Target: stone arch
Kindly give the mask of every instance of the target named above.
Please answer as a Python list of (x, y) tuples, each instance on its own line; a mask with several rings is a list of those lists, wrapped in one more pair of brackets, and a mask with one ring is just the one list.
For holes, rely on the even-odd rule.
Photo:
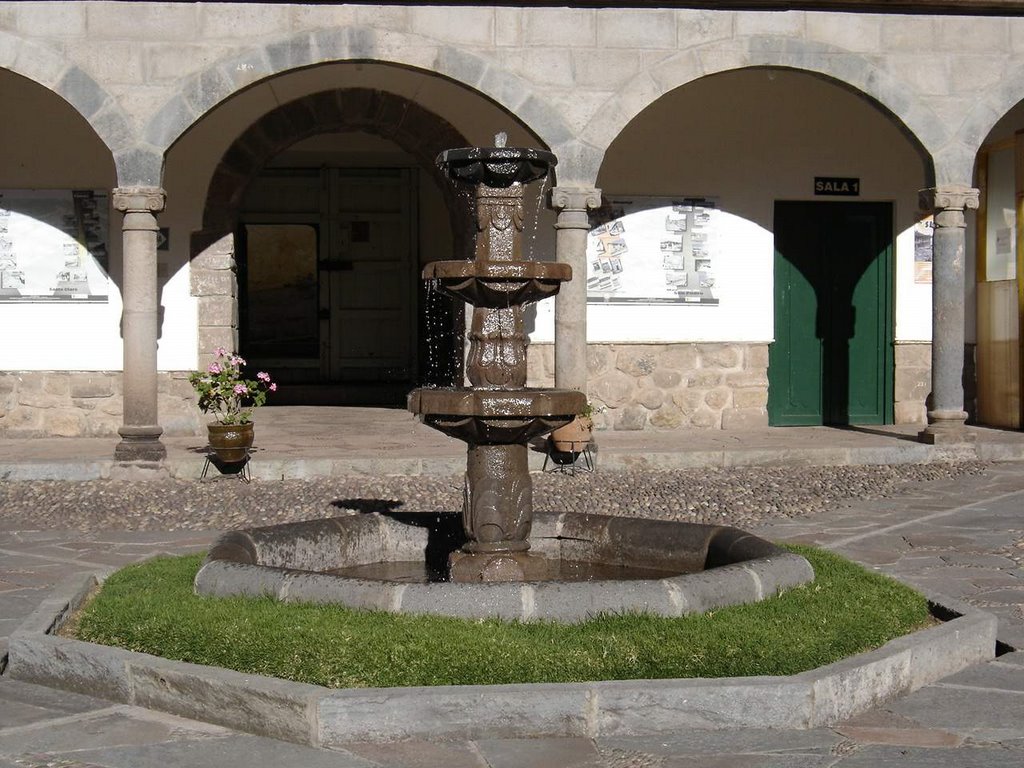
[(227, 232), (234, 227), (246, 188), (272, 158), (296, 142), (323, 132), (366, 131), (390, 140), (417, 159), (437, 182), (448, 204), (454, 234), (463, 234), (466, 210), (465, 202), (444, 179), (433, 161), (442, 150), (467, 145), (466, 139), (447, 121), (406, 98), (378, 90), (352, 88), (319, 92), (287, 103), (265, 114), (236, 139), (225, 153), (211, 177), (203, 215), (203, 230)]
[(203, 213), (202, 230), (192, 235), (192, 291), (199, 298), (198, 339), (200, 365), (208, 363), (216, 346), (237, 348), (237, 330), (232, 327), (237, 311), (237, 288), (234, 275), (234, 233), (247, 187), (276, 155), (299, 141), (324, 132), (363, 131), (389, 139), (414, 158), (436, 182), (448, 209), (456, 257), (472, 259), (475, 228), (471, 202), (467, 196), (459, 194), (434, 163), (438, 154), (447, 148), (467, 146), (467, 139), (447, 121), (406, 98), (382, 90), (351, 88), (318, 92), (281, 105), (256, 121), (227, 148), (210, 179)]
[(956, 134), (956, 140), (943, 154), (943, 163), (960, 175), (954, 180), (961, 182), (972, 177), (975, 159), (980, 148), (988, 135), (1000, 120), (1014, 107), (1024, 99), (1024, 65), (1020, 65), (1004, 75), (997, 86), (985, 89), (980, 93), (980, 97), (967, 114)]
[(592, 153), (587, 156), (588, 167), (584, 171), (595, 182), (606, 149), (632, 119), (668, 92), (708, 76), (741, 69), (774, 67), (803, 71), (823, 76), (868, 98), (890, 115), (926, 157), (929, 167), (933, 166), (933, 157), (951, 141), (950, 132), (934, 111), (906, 95), (912, 88), (863, 55), (819, 42), (772, 36), (751, 36), (736, 39), (743, 47), (730, 59), (712, 54), (719, 50), (711, 43), (681, 52), (667, 59), (649, 71), (641, 73), (621, 86), (583, 131), (580, 138), (590, 146), (602, 148), (600, 154)]
[(127, 183), (122, 174), (122, 165), (117, 160), (136, 142), (127, 116), (119, 103), (85, 71), (53, 49), (0, 31), (0, 51), (7, 53), (7, 61), (2, 62), (5, 69), (30, 80), (47, 89), (64, 100), (86, 120), (113, 155), (119, 183)]
[(527, 81), (503, 70), (497, 63), (477, 53), (471, 53), (423, 36), (363, 26), (350, 26), (298, 33), (225, 58), (183, 79), (174, 95), (153, 116), (143, 131), (143, 139), (150, 146), (165, 151), (192, 125), (216, 106), (240, 91), (274, 76), (306, 67), (346, 61), (391, 64), (442, 76), (476, 91), (517, 116), (547, 147), (572, 146), (575, 136), (559, 111)]

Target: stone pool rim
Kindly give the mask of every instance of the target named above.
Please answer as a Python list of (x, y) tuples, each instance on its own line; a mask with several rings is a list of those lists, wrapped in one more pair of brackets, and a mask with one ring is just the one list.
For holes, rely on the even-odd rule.
[(250, 733), (312, 746), (344, 748), (345, 742), (385, 742), (412, 739), (452, 740), (481, 738), (655, 736), (683, 728), (746, 728), (806, 729), (833, 724), (995, 656), (997, 617), (946, 598), (933, 598), (935, 613), (956, 616), (945, 623), (897, 638), (879, 648), (812, 670), (790, 676), (737, 678), (604, 681), (570, 684), (533, 684), (372, 689), (333, 689), (183, 662), (53, 635), (104, 578), (106, 574), (82, 575), (65, 581), (10, 635), (7, 677), (211, 723)]
[(641, 564), (663, 570), (691, 571), (709, 565), (708, 570), (658, 578), (625, 581), (464, 583), (398, 583), (329, 574), (324, 571), (388, 559), (401, 561), (422, 558), (429, 537), (426, 529), (379, 514), (351, 513), (328, 518), (241, 529), (225, 533), (216, 540), (194, 580), (196, 592), (208, 596), (269, 596), (282, 601), (345, 605), (349, 608), (479, 619), (581, 621), (601, 613), (643, 612), (670, 617), (694, 614), (738, 604), (756, 602), (812, 581), (815, 573), (806, 559), (750, 533), (730, 526), (564, 512), (559, 514), (535, 514), (531, 538), (533, 553), (585, 562)]

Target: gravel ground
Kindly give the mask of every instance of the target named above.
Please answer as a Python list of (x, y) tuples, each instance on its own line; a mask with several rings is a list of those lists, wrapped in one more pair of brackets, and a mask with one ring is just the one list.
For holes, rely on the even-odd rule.
[[(48, 529), (107, 530), (220, 530), (334, 515), (341, 507), (361, 510), (452, 511), (461, 508), (462, 477), (407, 477), (358, 477), (287, 481), (255, 481), (247, 485), (229, 476), (206, 482), (177, 481), (138, 483), (115, 481), (63, 482), (0, 482), (0, 522), (7, 530)], [(591, 475), (534, 474), (534, 509), (540, 512), (572, 511), (742, 525), (775, 518), (806, 517), (848, 501), (889, 497), (912, 490), (917, 483), (978, 474), (988, 465), (979, 461), (920, 465), (815, 467), (771, 467), (661, 471), (601, 472)]]

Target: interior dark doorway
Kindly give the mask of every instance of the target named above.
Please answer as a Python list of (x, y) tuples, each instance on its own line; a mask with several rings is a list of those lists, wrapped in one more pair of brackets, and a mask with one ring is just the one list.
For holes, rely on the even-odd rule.
[(445, 338), (426, 339), (424, 329), (454, 327), (453, 302), (426, 300), (422, 291), (417, 238), (417, 170), (413, 168), (321, 168), (266, 169), (246, 190), (237, 236), (240, 348), (252, 368), (268, 371), (282, 386), (274, 400), (276, 404), (404, 406), (407, 391), (421, 383), (446, 383), (446, 372), (432, 369), (428, 362), (443, 358), (442, 352), (425, 347), (445, 343)]
[(769, 424), (774, 425), (806, 425), (887, 424), (893, 421), (893, 359), (894, 329), (892, 291), (893, 249), (893, 219), (891, 203), (794, 201), (778, 201), (774, 207), (775, 259), (774, 269), (775, 337), (769, 355)]

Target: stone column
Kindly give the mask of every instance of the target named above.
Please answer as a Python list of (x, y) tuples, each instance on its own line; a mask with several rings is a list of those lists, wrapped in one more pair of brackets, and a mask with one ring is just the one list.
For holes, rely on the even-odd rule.
[(964, 411), (963, 371), (965, 344), (965, 209), (977, 209), (979, 202), (979, 190), (967, 186), (948, 185), (921, 191), (921, 207), (934, 213), (934, 231), (932, 269), (932, 283), (931, 406), (927, 413), (929, 425), (919, 434), (920, 441), (931, 444), (964, 442), (967, 438), (965, 423), (968, 414)]
[(122, 226), (123, 252), (123, 304), (122, 327), (123, 349), (123, 424), (118, 430), (123, 440), (114, 448), (117, 461), (160, 461), (166, 457), (166, 449), (160, 440), (162, 429), (158, 423), (157, 400), (157, 349), (158, 327), (157, 254), (158, 223), (155, 214), (163, 210), (166, 197), (163, 188), (139, 187), (115, 188), (113, 199), (115, 208), (124, 214)]
[(552, 189), (552, 207), (559, 210), (555, 225), (557, 261), (571, 265), (572, 280), (562, 285), (555, 301), (555, 387), (586, 392), (587, 383), (586, 274), (586, 255), (587, 237), (590, 227), (588, 210), (600, 207), (602, 190), (562, 186)]

